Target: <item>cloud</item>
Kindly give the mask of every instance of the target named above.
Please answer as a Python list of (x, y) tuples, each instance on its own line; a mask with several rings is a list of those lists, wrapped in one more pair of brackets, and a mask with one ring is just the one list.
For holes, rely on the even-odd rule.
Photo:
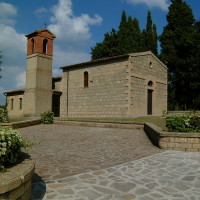
[(2, 66), (5, 65), (10, 65), (18, 63), (19, 64), (25, 63), (26, 45), (26, 39), (24, 35), (24, 34), (17, 33), (15, 29), (12, 27), (7, 25), (1, 24), (0, 25), (0, 34), (1, 32), (0, 39), (0, 48), (3, 57), (2, 59), (3, 61)]
[(48, 9), (47, 9), (43, 7), (40, 8), (39, 7), (36, 11), (35, 9), (35, 14), (39, 14), (48, 12)]
[(15, 20), (13, 19), (11, 19), (17, 15), (17, 9), (11, 4), (9, 4), (4, 2), (0, 2), (0, 23), (7, 24), (11, 25), (15, 23)]
[(21, 85), (18, 83), (20, 78), (17, 79), (18, 75), (25, 70), (26, 62), (26, 39), (24, 35), (25, 34), (18, 33), (12, 25), (15, 23), (14, 17), (17, 16), (17, 10), (12, 4), (4, 3), (0, 3), (0, 50), (3, 57), (2, 56), (1, 73), (2, 77), (0, 80), (1, 84), (1, 88), (5, 89), (0, 91), (0, 104), (4, 104), (5, 100), (5, 98), (3, 94), (2, 95), (2, 91), (5, 91), (15, 89), (20, 89)]
[(48, 9), (47, 9), (43, 7), (39, 8), (35, 10), (35, 15), (40, 18), (43, 17), (43, 14), (48, 13)]
[(19, 73), (16, 78), (16, 84), (17, 82), (16, 87), (17, 88), (25, 88), (26, 78), (26, 71), (22, 71), (24, 72)]
[(125, 0), (129, 3), (134, 4), (146, 4), (148, 7), (153, 8), (151, 7), (156, 7), (161, 9), (165, 11), (167, 11), (169, 6), (170, 5), (169, 0)]
[(90, 26), (94, 25), (98, 25), (102, 23), (102, 19), (99, 15), (95, 15), (92, 19), (88, 14), (83, 14), (79, 16), (75, 16), (72, 10), (72, 1), (70, 0), (59, 0), (58, 4), (52, 7), (53, 16), (50, 19), (51, 24), (48, 27), (57, 37), (56, 41), (64, 46), (65, 44), (65, 48), (70, 49), (79, 49), (85, 47), (91, 38)]

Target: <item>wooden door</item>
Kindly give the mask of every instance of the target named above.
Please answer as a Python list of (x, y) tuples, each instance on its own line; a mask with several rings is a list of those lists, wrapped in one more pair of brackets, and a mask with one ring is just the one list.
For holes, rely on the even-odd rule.
[(153, 95), (153, 90), (148, 90), (147, 101), (147, 113), (148, 115), (152, 115), (152, 95), (153, 97), (152, 93)]

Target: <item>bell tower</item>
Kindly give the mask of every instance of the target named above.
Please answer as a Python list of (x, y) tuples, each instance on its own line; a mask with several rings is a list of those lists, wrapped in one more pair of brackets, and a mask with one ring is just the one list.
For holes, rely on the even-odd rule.
[(26, 81), (25, 99), (25, 103), (24, 116), (39, 116), (43, 112), (52, 110), (52, 68), (53, 46), (53, 41), (56, 36), (47, 29), (42, 29), (26, 35), (27, 39), (27, 58)]

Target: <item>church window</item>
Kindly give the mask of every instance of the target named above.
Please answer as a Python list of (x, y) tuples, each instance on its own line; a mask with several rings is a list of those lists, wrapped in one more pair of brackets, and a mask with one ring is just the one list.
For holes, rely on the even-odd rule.
[(47, 47), (48, 41), (49, 40), (45, 39), (43, 41), (43, 53), (47, 53)]
[(149, 81), (148, 84), (149, 87), (152, 87), (153, 86), (153, 82), (151, 81)]
[(11, 99), (11, 110), (13, 110), (14, 106), (14, 99)]
[(89, 77), (87, 70), (85, 73), (84, 71), (84, 87), (88, 87), (88, 83)]
[(22, 107), (22, 98), (19, 98), (20, 103), (19, 101), (20, 104), (19, 107), (21, 111)]
[(35, 49), (35, 43), (34, 39), (31, 40), (32, 46), (32, 53), (34, 53)]

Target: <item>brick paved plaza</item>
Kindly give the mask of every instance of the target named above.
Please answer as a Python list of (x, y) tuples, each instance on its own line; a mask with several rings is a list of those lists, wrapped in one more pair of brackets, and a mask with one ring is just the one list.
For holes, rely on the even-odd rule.
[(163, 151), (153, 146), (148, 139), (143, 130), (133, 129), (117, 129), (86, 127), (56, 125), (38, 125), (19, 129), (23, 136), (31, 141), (40, 142), (40, 144), (35, 145), (29, 150), (30, 156), (34, 159), (36, 166), (32, 187), (32, 199), (61, 199), (80, 200), (111, 199), (115, 200), (119, 199), (123, 200), (136, 199), (140, 200), (147, 199), (149, 200), (154, 199), (182, 199), (200, 199), (200, 193), (198, 188), (200, 187), (200, 157), (199, 153), (191, 153), (168, 151)]

